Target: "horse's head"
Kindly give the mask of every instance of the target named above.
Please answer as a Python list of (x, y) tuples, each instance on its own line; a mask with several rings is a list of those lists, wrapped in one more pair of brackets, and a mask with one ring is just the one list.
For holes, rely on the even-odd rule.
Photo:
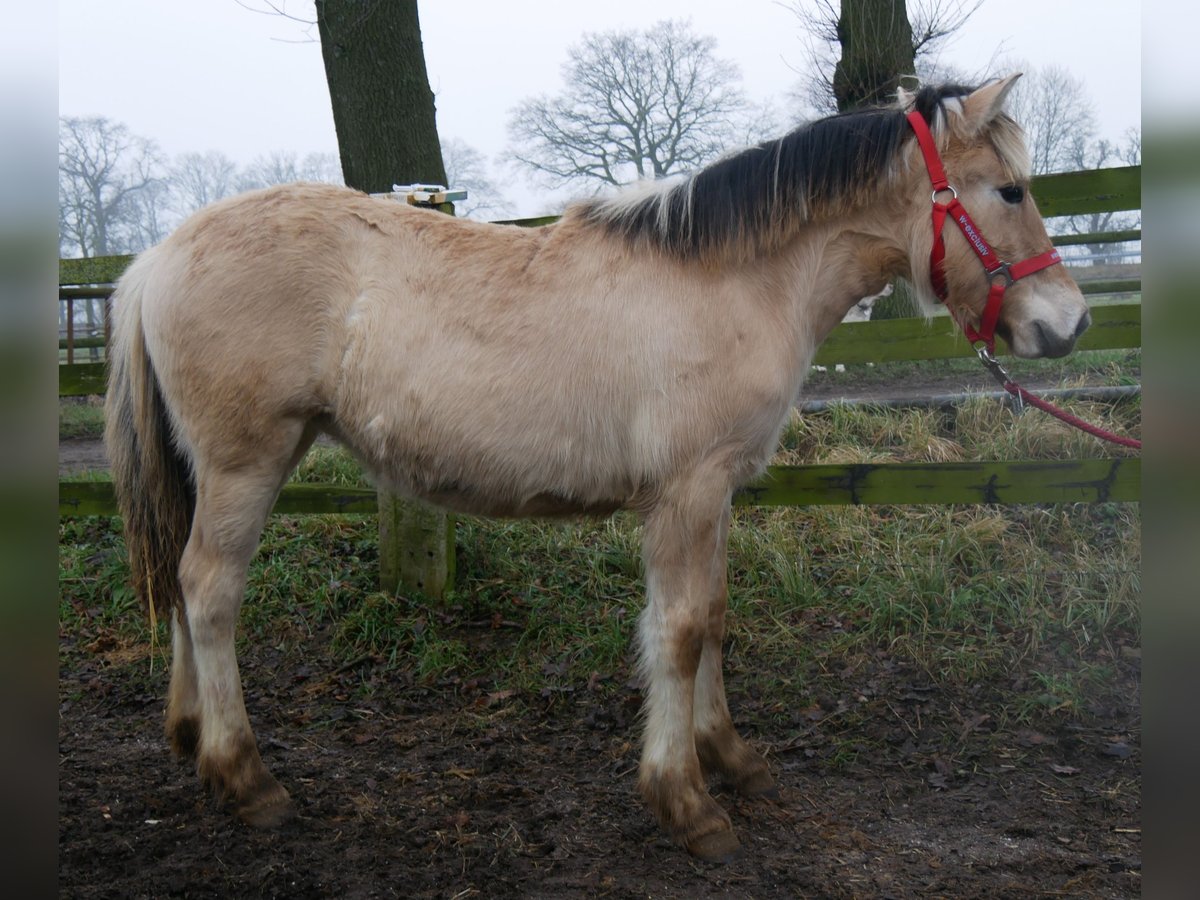
[[(927, 302), (939, 296), (973, 341), (990, 342), (991, 325), (1019, 358), (1058, 357), (1068, 353), (1091, 319), (1080, 289), (1058, 261), (1029, 188), (1031, 167), (1021, 128), (1003, 111), (1004, 100), (1019, 76), (1015, 75), (961, 95), (926, 90), (900, 100), (928, 123), (933, 137), (912, 142), (908, 168), (912, 174), (913, 230), (910, 243), (913, 279)], [(936, 235), (939, 213), (945, 217), (940, 242)], [(914, 131), (920, 132), (923, 123), (910, 117)], [(933, 192), (931, 223), (931, 189), (942, 183), (950, 186)], [(946, 179), (937, 171), (939, 157)]]

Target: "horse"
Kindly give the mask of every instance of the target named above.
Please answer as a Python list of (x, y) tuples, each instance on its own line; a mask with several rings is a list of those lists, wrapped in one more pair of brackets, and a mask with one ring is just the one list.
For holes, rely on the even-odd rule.
[[(764, 471), (819, 343), (856, 303), (900, 275), (915, 285), (924, 310), (937, 308), (930, 278), (940, 277), (947, 309), (966, 326), (980, 321), (993, 272), (980, 266), (971, 239), (950, 235), (937, 264), (931, 261), (930, 183), (906, 115), (919, 112), (975, 225), (1009, 258), (1049, 252), (1050, 240), (1028, 189), (1030, 162), (1019, 125), (1002, 110), (1015, 76), (973, 88), (945, 84), (900, 92), (892, 104), (827, 117), (678, 177), (571, 204), (558, 223), (538, 229), (472, 222), (330, 185), (296, 184), (247, 193), (204, 208), (132, 263), (116, 289), (106, 431), (135, 590), (172, 622), (172, 664), (164, 727), (171, 747), (243, 822), (272, 827), (293, 813), (293, 800), (262, 762), (244, 703), (233, 638), (249, 564), (281, 486), (319, 433), (333, 435), (388, 490), (462, 512), (505, 517), (605, 515), (622, 508), (640, 516), (646, 601), (636, 634), (644, 714), (638, 790), (666, 834), (697, 858), (727, 860), (740, 848), (729, 817), (705, 786), (713, 775), (750, 797), (777, 793), (769, 763), (734, 729), (722, 680), (727, 541), (733, 490)], [(1066, 354), (1089, 321), (1086, 303), (1060, 265), (1011, 284), (995, 327), (1018, 357)]]

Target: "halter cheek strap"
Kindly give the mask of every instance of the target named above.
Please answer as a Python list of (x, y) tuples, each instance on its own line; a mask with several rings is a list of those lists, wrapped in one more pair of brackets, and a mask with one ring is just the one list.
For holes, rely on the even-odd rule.
[[(949, 184), (933, 137), (922, 115), (914, 110), (907, 118), (915, 134), (927, 167), (932, 187), (932, 221), (934, 238), (930, 258), (931, 283), (936, 294), (944, 303), (948, 296), (944, 268), (945, 246), (942, 232), (949, 217), (963, 234), (983, 265), (991, 284), (978, 330), (965, 321), (961, 323), (968, 340), (974, 345), (983, 342), (989, 354), (994, 352), (994, 336), (1005, 291), (1015, 281), (1062, 261), (1059, 252), (1053, 249), (1014, 264), (1001, 260), (985, 239), (959, 200), (957, 190)], [(952, 196), (948, 203), (939, 202), (938, 196), (947, 192)]]

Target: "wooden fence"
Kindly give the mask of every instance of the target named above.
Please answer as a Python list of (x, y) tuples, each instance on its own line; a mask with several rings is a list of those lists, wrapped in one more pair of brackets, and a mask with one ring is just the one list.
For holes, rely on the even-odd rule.
[[(771, 467), (764, 477), (737, 493), (735, 505), (1044, 503), (1137, 501), (1140, 491), (1140, 458), (1126, 457), (1002, 462), (817, 465)], [(431, 528), (422, 546), (413, 546), (413, 529), (397, 528), (397, 512), (372, 490), (308, 484), (286, 485), (274, 509), (279, 514), (381, 514), (381, 540), (408, 544), (381, 549), (381, 560), (417, 559), (423, 567), (431, 557), (444, 570), (431, 591), (423, 576), (415, 580), (400, 571), (400, 581), (436, 593), (452, 583), (452, 522)], [(912, 318), (840, 324), (817, 352), (815, 364), (932, 360), (975, 355), (947, 315), (928, 320)], [(1037, 177), (1032, 188), (1045, 217), (1141, 209), (1140, 166)], [(1141, 344), (1140, 278), (1083, 280), (1080, 287), (1089, 295), (1137, 294), (1137, 300), (1092, 302), (1093, 325), (1079, 340), (1077, 350), (1138, 348)], [(79, 299), (104, 298), (106, 305), (113, 283), (133, 257), (60, 260), (60, 301), (71, 305)], [(94, 343), (70, 332), (59, 342), (69, 361), (60, 367), (59, 396), (101, 394), (105, 387), (104, 362), (74, 363), (75, 349)], [(61, 481), (59, 488), (59, 511), (62, 516), (117, 514), (110, 482)], [(1056, 237), (1058, 246), (1140, 240), (1140, 230)], [(511, 222), (537, 227), (555, 221), (551, 217)], [(397, 585), (397, 572), (387, 571), (383, 578), (389, 589)]]

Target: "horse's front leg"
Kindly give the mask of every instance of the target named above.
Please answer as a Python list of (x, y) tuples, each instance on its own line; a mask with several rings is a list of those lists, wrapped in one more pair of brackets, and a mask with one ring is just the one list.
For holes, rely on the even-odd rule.
[(648, 602), (639, 623), (640, 663), (645, 684), (645, 731), (639, 779), (640, 792), (666, 832), (692, 854), (707, 860), (727, 860), (740, 848), (728, 816), (706, 791), (695, 738), (696, 677), (704, 651), (715, 572), (724, 573), (724, 536), (730, 494), (723, 480), (694, 478), (665, 494), (646, 517), (643, 544)]
[(715, 774), (744, 796), (771, 796), (777, 792), (766, 760), (736, 733), (728, 708), (722, 675), (722, 649), (725, 632), (725, 616), (727, 604), (727, 541), (731, 510), (726, 506), (719, 522), (716, 551), (710, 576), (706, 623), (702, 651), (697, 673), (693, 710), (696, 749), (704, 774)]

